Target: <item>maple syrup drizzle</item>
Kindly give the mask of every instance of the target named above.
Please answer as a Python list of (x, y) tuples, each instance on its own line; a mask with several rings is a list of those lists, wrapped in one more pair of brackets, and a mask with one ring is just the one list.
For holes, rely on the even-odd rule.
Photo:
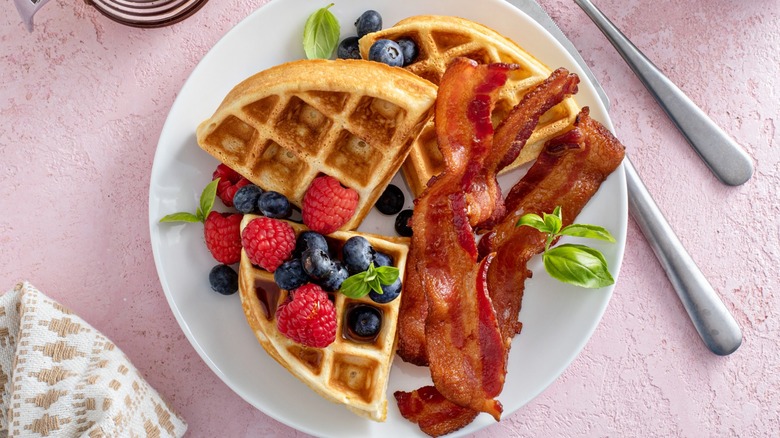
[(275, 313), (278, 306), (281, 291), (275, 283), (259, 280), (255, 280), (255, 291), (264, 313), (266, 317), (269, 321), (275, 317)]

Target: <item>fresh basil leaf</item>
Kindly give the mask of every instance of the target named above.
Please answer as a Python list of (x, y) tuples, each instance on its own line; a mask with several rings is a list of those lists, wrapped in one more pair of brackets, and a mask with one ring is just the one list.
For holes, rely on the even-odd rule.
[(201, 222), (200, 218), (197, 216), (187, 212), (180, 212), (176, 213), (167, 215), (160, 219), (160, 223), (171, 222)]
[(544, 212), (542, 217), (534, 214), (526, 214), (521, 217), (515, 226), (530, 226), (546, 234), (546, 245), (543, 258), (545, 268), (552, 277), (563, 282), (587, 288), (599, 288), (614, 284), (614, 280), (609, 272), (606, 260), (598, 250), (583, 245), (565, 244), (550, 249), (550, 245), (561, 235), (599, 239), (610, 242), (615, 242), (614, 238), (605, 228), (593, 225), (581, 224), (572, 224), (562, 229), (562, 210), (560, 206), (556, 206), (550, 214)]
[(366, 271), (364, 271), (364, 276), (365, 274), (364, 281), (367, 283), (373, 281), (377, 276), (378, 275), (374, 266), (374, 265), (372, 261)]
[(398, 279), (400, 272), (398, 268), (391, 266), (383, 266), (376, 268), (377, 277), (382, 285), (390, 285), (394, 283)]
[(346, 296), (355, 299), (360, 298), (368, 294), (370, 290), (369, 285), (365, 281), (365, 273), (363, 272), (351, 276), (343, 281), (340, 288), (340, 292)]
[(545, 268), (551, 276), (563, 282), (586, 288), (600, 288), (613, 284), (614, 280), (609, 272), (605, 258), (598, 250), (583, 245), (565, 244), (553, 248), (545, 252), (543, 258)]
[(602, 227), (588, 224), (572, 224), (560, 230), (560, 234), (563, 235), (596, 239), (614, 243), (616, 241), (609, 231)]
[(208, 216), (212, 209), (216, 198), (217, 186), (221, 178), (217, 178), (208, 184), (204, 189), (201, 195), (200, 200), (200, 207), (199, 211), (202, 215), (203, 221)]
[(373, 291), (379, 294), (383, 294), (383, 291), (381, 287), (381, 284), (378, 278), (374, 278), (366, 283)]
[[(560, 208), (557, 206), (553, 214), (543, 213), (543, 220), (547, 229), (550, 234), (557, 235), (561, 228), (562, 224), (562, 220), (560, 216)], [(557, 211), (558, 215), (555, 214)]]
[(541, 217), (532, 213), (523, 215), (516, 224), (516, 226), (529, 226), (538, 230), (542, 232), (550, 232), (550, 231), (544, 221)]
[(340, 25), (337, 19), (328, 9), (335, 4), (331, 4), (314, 12), (307, 20), (305, 24), (303, 38), (303, 44), (304, 50), (308, 59), (329, 59), (337, 46), (340, 33)]

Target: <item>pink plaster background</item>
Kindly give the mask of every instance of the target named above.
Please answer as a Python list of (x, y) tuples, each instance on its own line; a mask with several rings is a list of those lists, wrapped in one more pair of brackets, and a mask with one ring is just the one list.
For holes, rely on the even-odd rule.
[[(780, 352), (778, 345), (780, 298), (777, 285), (780, 262), (780, 132), (780, 3), (775, 1), (691, 0), (599, 0), (598, 5), (644, 52), (745, 148), (755, 161), (756, 175), (744, 186), (733, 188), (720, 184), (702, 164), (610, 45), (577, 7), (569, 0), (540, 0), (579, 49), (611, 97), (613, 122), (646, 184), (684, 244), (733, 313), (744, 332), (743, 346), (730, 357), (716, 357), (701, 343), (684, 310), (635, 224), (630, 221), (624, 265), (613, 299), (591, 342), (558, 381), (523, 409), (477, 435), (481, 437), (526, 436), (777, 436), (780, 430)], [(151, 383), (190, 422), (190, 436), (302, 436), (256, 410), (228, 389), (205, 365), (186, 340), (165, 301), (152, 259), (147, 222), (148, 180), (158, 136), (175, 95), (197, 62), (226, 31), (266, 1), (211, 0), (195, 16), (173, 27), (153, 30), (131, 29), (111, 22), (83, 2), (52, 1), (37, 15), (35, 32), (27, 35), (10, 0), (0, 6), (0, 291), (9, 289), (24, 278), (86, 319), (119, 345)]]

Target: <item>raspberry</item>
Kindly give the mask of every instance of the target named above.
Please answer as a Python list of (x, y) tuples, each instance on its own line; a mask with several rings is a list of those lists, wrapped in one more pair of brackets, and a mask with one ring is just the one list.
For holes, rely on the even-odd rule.
[(227, 265), (236, 263), (240, 261), (242, 244), (240, 230), (240, 225), (243, 215), (239, 214), (221, 213), (212, 210), (209, 214), (204, 223), (204, 234), (206, 245), (214, 258), (219, 262)]
[(251, 184), (251, 182), (229, 167), (224, 164), (219, 164), (212, 176), (212, 181), (220, 177), (220, 180), (217, 186), (217, 195), (222, 201), (225, 206), (229, 207), (233, 207), (233, 199), (237, 191), (242, 187)]
[(358, 195), (355, 190), (342, 186), (338, 180), (329, 176), (321, 176), (314, 179), (303, 198), (302, 213), (304, 224), (313, 230), (322, 234), (329, 234), (339, 229), (353, 216), (358, 202)]
[(296, 239), (293, 228), (287, 223), (271, 218), (259, 217), (249, 222), (242, 232), (241, 242), (251, 262), (270, 272), (274, 272), (283, 262), (290, 258), (295, 247)]
[(310, 347), (321, 348), (326, 347), (334, 341), (336, 336), (336, 312), (333, 304), (320, 286), (309, 283), (295, 290), (293, 299), (280, 305), (277, 312), (277, 328), (282, 334), (296, 342)]

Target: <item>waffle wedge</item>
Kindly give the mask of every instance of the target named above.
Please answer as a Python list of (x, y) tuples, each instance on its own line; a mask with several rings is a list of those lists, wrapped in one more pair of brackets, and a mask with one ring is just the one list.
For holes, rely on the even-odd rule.
[[(324, 348), (306, 347), (291, 340), (277, 331), (275, 309), (288, 298), (288, 291), (280, 290), (274, 283), (273, 274), (252, 265), (243, 250), (239, 271), (239, 293), (246, 318), (260, 344), (277, 362), (323, 397), (331, 401), (343, 404), (358, 415), (377, 421), (385, 421), (387, 412), (387, 384), (396, 346), (398, 313), (400, 304), (400, 297), (386, 304), (375, 303), (367, 297), (353, 299), (337, 292), (333, 295), (335, 299), (337, 330), (335, 342)], [(339, 251), (344, 242), (352, 236), (360, 235), (366, 238), (376, 250), (391, 255), (403, 279), (408, 249), (408, 238), (391, 238), (349, 231), (337, 231), (327, 236), (331, 250)], [(346, 324), (346, 313), (353, 307), (361, 304), (373, 306), (382, 313), (382, 327), (376, 339), (367, 341), (358, 340), (350, 336)], [(256, 216), (245, 215), (241, 226), (242, 230)], [(297, 234), (305, 230), (304, 226), (290, 222)]]
[(260, 72), (240, 83), (229, 92), (212, 117), (201, 123), (197, 129), (197, 141), (201, 148), (263, 189), (280, 192), (299, 208), (309, 183), (319, 175), (326, 174), (336, 178), (344, 185), (358, 191), (359, 201), (355, 214), (341, 229), (348, 230), (357, 228), (406, 158), (418, 133), (431, 116), (437, 88), (428, 81), (401, 69), (363, 60), (301, 60), (280, 65)]
[[(361, 56), (366, 59), (371, 45), (379, 39), (397, 40), (401, 38), (409, 38), (416, 42), (420, 52), (414, 62), (405, 67), (409, 71), (438, 85), (447, 66), (455, 57), (467, 57), (482, 63), (500, 62), (517, 64), (521, 67), (511, 75), (499, 96), (493, 115), (494, 124), (499, 123), (530, 89), (544, 80), (551, 74), (551, 70), (512, 41), (493, 30), (480, 24), (461, 18), (446, 16), (415, 16), (403, 20), (390, 28), (366, 35), (360, 41)], [(436, 144), (436, 137), (433, 120), (429, 120), (414, 144), (403, 169), (408, 183), (416, 196), (421, 193), (430, 178), (443, 170), (442, 158)], [(579, 109), (573, 99), (568, 98), (544, 114), (520, 155), (505, 171), (515, 168), (536, 158), (546, 141), (559, 134), (570, 126)]]

